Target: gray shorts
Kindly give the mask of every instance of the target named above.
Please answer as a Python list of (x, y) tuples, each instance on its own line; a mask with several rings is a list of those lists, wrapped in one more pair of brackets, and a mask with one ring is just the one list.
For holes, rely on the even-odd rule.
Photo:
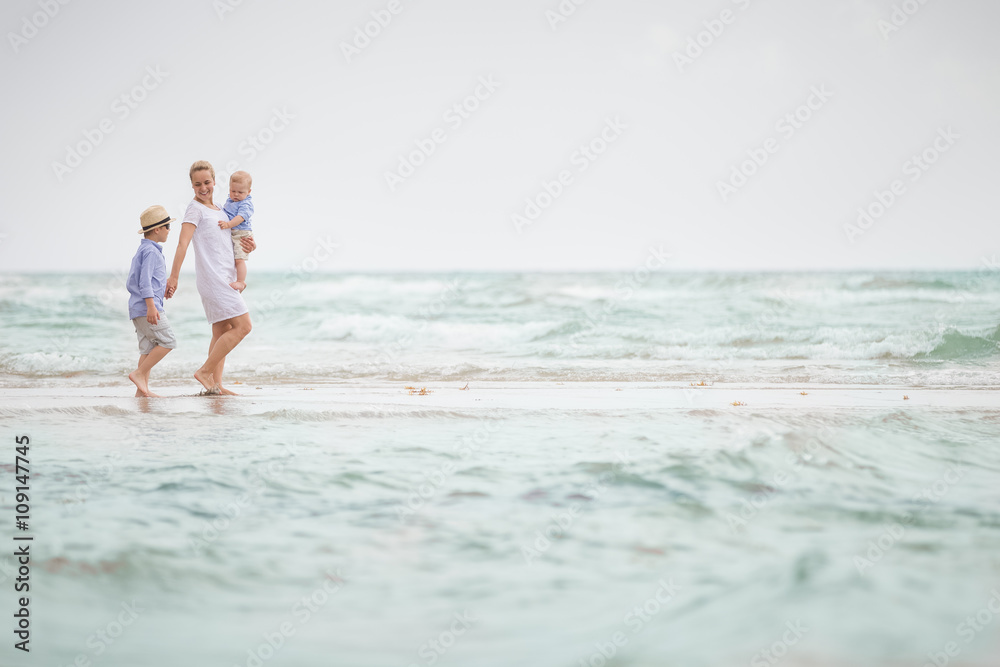
[(145, 355), (150, 353), (154, 347), (159, 346), (168, 349), (177, 349), (176, 340), (165, 314), (161, 312), (159, 322), (155, 325), (150, 325), (145, 316), (131, 319), (136, 329), (140, 354)]
[(248, 260), (248, 254), (242, 249), (241, 239), (245, 237), (252, 237), (252, 231), (248, 230), (242, 230), (232, 229), (232, 240), (234, 248), (235, 259)]

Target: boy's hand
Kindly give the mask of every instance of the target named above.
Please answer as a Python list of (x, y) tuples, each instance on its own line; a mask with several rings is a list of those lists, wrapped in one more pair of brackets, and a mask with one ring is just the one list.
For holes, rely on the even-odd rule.
[(231, 225), (229, 221), (227, 221), (219, 220), (219, 225), (221, 229), (230, 229)]
[(146, 315), (147, 322), (151, 325), (157, 325), (160, 315), (156, 309), (152, 309), (147, 311), (147, 317)]
[(178, 286), (178, 279), (171, 277), (167, 279), (164, 297), (167, 299), (172, 298)]

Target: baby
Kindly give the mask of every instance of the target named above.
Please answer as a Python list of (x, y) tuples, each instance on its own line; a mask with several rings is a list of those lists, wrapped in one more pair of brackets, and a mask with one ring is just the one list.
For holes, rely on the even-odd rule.
[(220, 220), (218, 225), (223, 229), (231, 229), (237, 275), (237, 280), (229, 285), (233, 288), (241, 292), (246, 288), (247, 267), (246, 262), (248, 255), (242, 248), (241, 241), (244, 237), (252, 237), (251, 219), (254, 212), (251, 194), (252, 177), (246, 171), (236, 171), (230, 177), (230, 195), (222, 209), (229, 218), (228, 222)]

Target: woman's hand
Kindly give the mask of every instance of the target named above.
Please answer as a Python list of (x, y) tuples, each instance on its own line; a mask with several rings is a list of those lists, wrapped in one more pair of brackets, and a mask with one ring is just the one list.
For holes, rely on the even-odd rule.
[(178, 284), (178, 278), (171, 276), (166, 280), (165, 298), (168, 299), (172, 298), (173, 294), (176, 292)]
[(241, 243), (242, 247), (245, 252), (249, 253), (255, 250), (257, 246), (252, 237), (247, 237), (241, 238)]

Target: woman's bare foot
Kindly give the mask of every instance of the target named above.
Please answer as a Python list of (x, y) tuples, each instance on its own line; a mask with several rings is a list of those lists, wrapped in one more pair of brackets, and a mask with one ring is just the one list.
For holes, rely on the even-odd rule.
[(239, 394), (220, 385), (219, 388), (221, 394), (223, 395), (238, 396)]
[(244, 291), (246, 288), (246, 283), (242, 281), (236, 281), (229, 284), (234, 289), (240, 292)]
[(128, 376), (129, 380), (137, 387), (137, 391), (136, 396), (150, 396), (147, 381), (148, 383), (148, 377), (140, 374), (137, 370), (131, 372)]
[(199, 381), (205, 389), (206, 393), (213, 394), (219, 393), (217, 386), (215, 383), (213, 374), (204, 372), (202, 369), (200, 369), (194, 373), (194, 378)]

